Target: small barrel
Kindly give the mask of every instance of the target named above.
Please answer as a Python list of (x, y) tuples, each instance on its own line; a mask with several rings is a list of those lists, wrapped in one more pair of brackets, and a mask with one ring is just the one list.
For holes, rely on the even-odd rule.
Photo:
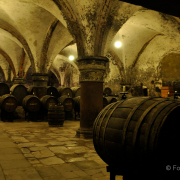
[(64, 110), (67, 111), (72, 111), (74, 106), (74, 102), (72, 98), (67, 96), (68, 95), (63, 95), (65, 96), (62, 96), (58, 98), (58, 102), (59, 102), (64, 106)]
[(36, 112), (40, 109), (41, 105), (41, 103), (38, 97), (33, 95), (28, 95), (23, 99), (22, 104), (23, 108), (28, 111), (31, 112)]
[(59, 94), (57, 88), (56, 88), (52, 86), (47, 86), (47, 95), (50, 95), (55, 97), (56, 98), (60, 97), (59, 96)]
[(74, 104), (74, 109), (76, 112), (80, 112), (80, 96), (75, 97), (73, 98)]
[(81, 96), (81, 91), (80, 87), (72, 87), (71, 89), (73, 93), (73, 97)]
[(8, 85), (5, 83), (0, 83), (0, 96), (2, 96), (6, 94), (9, 94), (10, 93), (10, 89)]
[(50, 106), (54, 106), (58, 104), (58, 101), (54, 96), (46, 95), (44, 96), (40, 99), (40, 100), (42, 104), (43, 108), (44, 107), (47, 111)]
[(112, 90), (108, 87), (106, 87), (103, 92), (104, 95), (108, 95), (108, 96), (112, 94)]
[(24, 85), (18, 84), (13, 85), (10, 89), (10, 90), (12, 94), (13, 95), (14, 95), (18, 102), (18, 106), (21, 106), (22, 105), (22, 101), (24, 98), (25, 97), (28, 95), (27, 89)]
[(27, 89), (27, 91), (29, 95), (33, 95), (33, 88), (34, 86), (33, 85), (31, 86)]
[(56, 105), (54, 106), (50, 106), (48, 110), (48, 122), (49, 126), (62, 126), (64, 122), (65, 118), (65, 114), (63, 105), (60, 106)]
[(73, 97), (73, 93), (71, 89), (66, 87), (61, 87), (57, 88), (57, 89), (60, 97), (66, 95), (70, 95), (68, 96)]
[(0, 108), (7, 112), (11, 112), (15, 111), (15, 110), (17, 107), (17, 98), (16, 100), (15, 96), (8, 94), (4, 94), (6, 95), (1, 96), (0, 101)]

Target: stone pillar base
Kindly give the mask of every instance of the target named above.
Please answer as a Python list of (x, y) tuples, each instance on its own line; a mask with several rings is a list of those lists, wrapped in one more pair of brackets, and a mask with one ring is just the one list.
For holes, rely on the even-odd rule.
[(92, 130), (86, 129), (88, 130), (84, 129), (83, 130), (79, 128), (76, 132), (76, 136), (74, 137), (88, 139), (92, 139), (93, 137), (93, 130), (91, 129)]
[(43, 97), (43, 96), (47, 95), (47, 88), (45, 87), (33, 87), (33, 89), (34, 95), (38, 97), (39, 98)]

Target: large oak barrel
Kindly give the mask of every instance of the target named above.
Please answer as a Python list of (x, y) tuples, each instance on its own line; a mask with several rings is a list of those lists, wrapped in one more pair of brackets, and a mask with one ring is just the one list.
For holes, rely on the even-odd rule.
[(41, 107), (41, 103), (38, 97), (34, 95), (28, 95), (23, 99), (22, 104), (23, 108), (28, 111), (31, 112), (35, 112), (39, 111), (40, 107)]
[(3, 96), (5, 94), (9, 94), (10, 93), (10, 89), (8, 85), (5, 83), (0, 83), (0, 96)]
[(72, 111), (74, 106), (74, 102), (72, 98), (67, 96), (68, 95), (66, 95), (59, 97), (58, 100), (64, 107), (64, 110), (67, 111)]
[(54, 106), (50, 106), (48, 110), (48, 122), (49, 126), (62, 126), (64, 122), (65, 118), (65, 114), (63, 105), (60, 106), (56, 105)]
[(112, 92), (111, 88), (107, 87), (105, 88), (104, 89), (103, 94), (105, 95), (109, 95), (108, 96), (112, 94)]
[(15, 110), (17, 107), (17, 100), (14, 96), (9, 94), (4, 94), (6, 95), (1, 96), (0, 101), (0, 108), (4, 110), (6, 112), (11, 112), (15, 111)]
[(73, 93), (73, 97), (81, 96), (81, 91), (80, 87), (72, 87), (71, 89)]
[(18, 102), (18, 106), (21, 106), (22, 105), (22, 101), (24, 98), (25, 97), (28, 95), (27, 89), (24, 85), (18, 84), (13, 85), (10, 89), (10, 90), (13, 96), (14, 95), (15, 96)]
[(59, 96), (58, 90), (54, 87), (52, 86), (47, 86), (47, 95), (50, 95), (55, 97), (56, 98), (60, 97)]
[(73, 97), (73, 93), (71, 89), (66, 87), (61, 87), (57, 88), (57, 89), (59, 93), (59, 96), (70, 95), (68, 96)]
[(54, 96), (46, 95), (44, 96), (40, 99), (40, 100), (42, 104), (43, 108), (44, 107), (47, 111), (50, 106), (54, 106), (58, 104), (58, 101)]
[(76, 112), (80, 112), (80, 96), (75, 97), (73, 98), (74, 104), (74, 109)]
[(151, 179), (161, 179), (161, 177), (168, 173), (166, 166), (180, 163), (180, 148), (179, 144), (180, 134), (180, 101), (171, 100), (167, 98), (139, 97), (134, 97), (124, 100), (118, 101), (107, 106), (101, 111), (94, 122), (93, 133), (93, 141), (95, 149), (100, 157), (110, 166), (115, 169), (118, 169), (122, 175), (133, 174), (140, 174), (143, 176), (146, 171), (146, 176), (152, 175)]

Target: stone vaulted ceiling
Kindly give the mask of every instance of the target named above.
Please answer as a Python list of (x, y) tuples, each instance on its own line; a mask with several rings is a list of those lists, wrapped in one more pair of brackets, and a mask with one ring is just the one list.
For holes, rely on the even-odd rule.
[[(76, 61), (72, 62), (68, 60), (68, 55), (74, 55), (75, 59), (86, 56), (105, 56), (108, 54), (113, 57), (116, 62), (122, 78), (124, 81), (128, 81), (129, 73), (136, 64), (141, 56), (146, 53), (149, 58), (150, 49), (154, 49), (158, 54), (155, 58), (159, 59), (169, 52), (174, 51), (179, 51), (180, 45), (180, 19), (177, 17), (148, 9), (143, 7), (116, 0), (91, 0), (27, 0), (0, 0), (0, 65), (4, 72), (6, 80), (8, 79), (8, 68), (10, 68), (14, 77), (24, 77), (30, 66), (32, 66), (32, 73), (46, 73), (51, 69), (57, 77), (61, 77), (58, 73), (63, 61), (71, 64), (79, 73)], [(114, 47), (114, 43), (118, 40), (122, 41), (122, 48), (118, 49)]]

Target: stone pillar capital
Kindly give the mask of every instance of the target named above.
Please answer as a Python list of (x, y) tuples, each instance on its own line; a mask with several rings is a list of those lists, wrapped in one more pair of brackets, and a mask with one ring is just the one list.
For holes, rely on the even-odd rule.
[(106, 70), (106, 63), (109, 62), (108, 58), (101, 56), (87, 56), (82, 58), (81, 58), (77, 60), (79, 69), (80, 73), (81, 71), (80, 78), (80, 82), (85, 82), (89, 81), (94, 82), (103, 82), (103, 80), (104, 74)]
[(33, 83), (34, 87), (46, 87), (47, 86), (48, 78), (48, 74), (46, 73), (33, 73), (32, 76)]
[(22, 78), (13, 78), (13, 83), (16, 84), (25, 84), (26, 83), (26, 79)]

